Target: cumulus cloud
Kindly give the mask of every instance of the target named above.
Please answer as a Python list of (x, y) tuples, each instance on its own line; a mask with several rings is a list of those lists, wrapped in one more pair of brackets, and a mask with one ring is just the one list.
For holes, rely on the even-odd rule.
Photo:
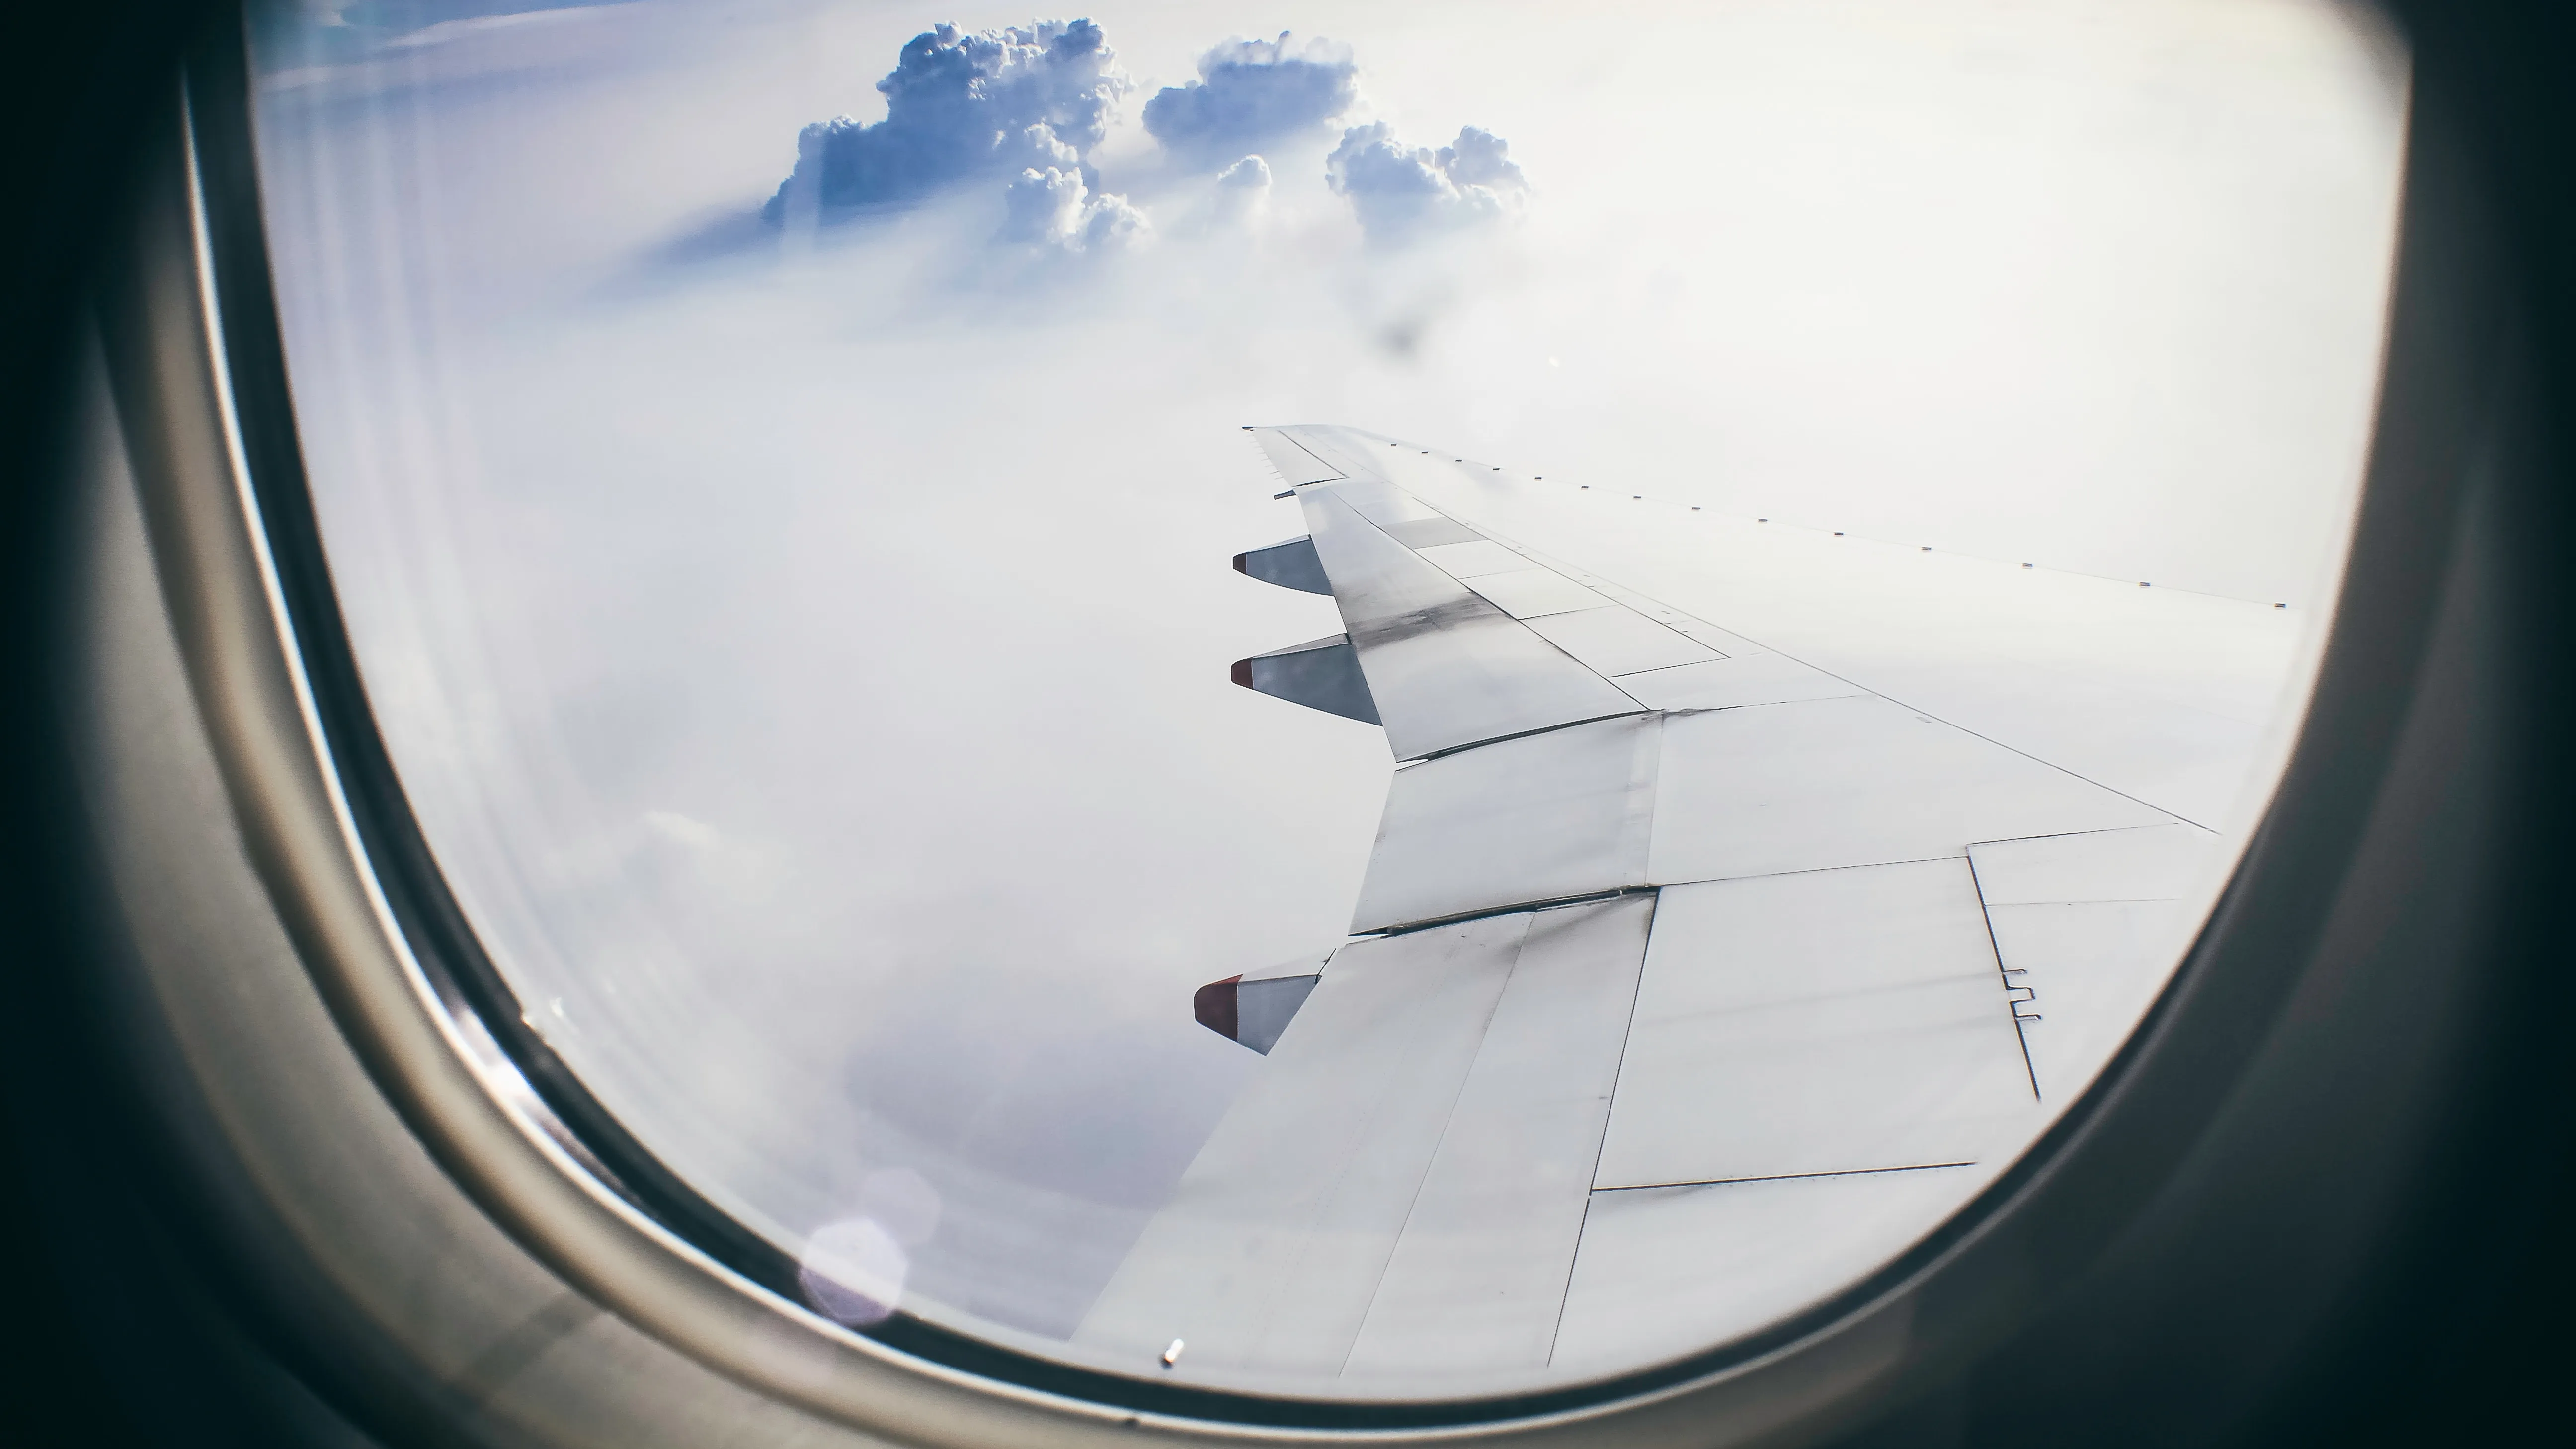
[(1357, 69), (1347, 48), (1316, 37), (1294, 47), (1287, 31), (1274, 40), (1231, 40), (1211, 48), (1198, 59), (1200, 80), (1160, 91), (1146, 103), (1141, 117), (1146, 130), (1183, 161), (1210, 167), (1255, 148), (1319, 126), (1347, 112), (1358, 99)]
[(1220, 224), (1247, 225), (1257, 222), (1266, 212), (1272, 184), (1272, 173), (1265, 159), (1257, 154), (1239, 158), (1216, 177), (1214, 213)]
[(1033, 169), (1071, 172), (1090, 185), (1085, 156), (1104, 136), (1116, 102), (1131, 86), (1099, 28), (1090, 20), (1048, 21), (966, 34), (946, 23), (915, 37), (902, 48), (896, 68), (876, 85), (887, 101), (886, 119), (866, 125), (845, 116), (807, 126), (800, 134), (794, 171), (762, 210), (767, 220), (913, 201), (954, 182)]
[(1327, 178), (1334, 191), (1348, 198), (1370, 242), (1394, 246), (1428, 235), (1492, 223), (1517, 214), (1527, 204), (1528, 184), (1502, 139), (1477, 127), (1463, 127), (1454, 143), (1437, 149), (1403, 147), (1385, 122), (1345, 129), (1340, 143), (1326, 160)]
[(1139, 244), (1152, 234), (1147, 215), (1118, 194), (1093, 194), (1080, 174), (1051, 166), (1043, 170), (1028, 168), (1008, 187), (1005, 197), (1006, 219), (996, 241), (1029, 244), (1072, 252), (1119, 250)]

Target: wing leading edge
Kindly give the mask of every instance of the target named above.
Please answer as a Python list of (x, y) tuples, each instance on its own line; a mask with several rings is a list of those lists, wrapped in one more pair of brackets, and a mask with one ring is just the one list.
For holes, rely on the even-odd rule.
[[(1310, 535), (1266, 550), (1284, 587), (1310, 587), (1306, 543), (1347, 634), (1237, 664), (1237, 682), (1351, 717), (1365, 695), (1400, 762), (1345, 946), (1201, 990), (1200, 1020), (1269, 1056), (1095, 1304), (1075, 1341), (1139, 1361), (1184, 1338), (1183, 1374), (1343, 1384), (1352, 1393), (1633, 1365), (1752, 1330), (1872, 1270), (1964, 1202), (2115, 1047), (2169, 966), (2187, 884), (2213, 837), (2176, 816), (1861, 688), (1431, 507), (1400, 480), (1443, 456), (1355, 430), (1307, 426), (1253, 431), (1302, 508)], [(1312, 698), (1247, 677), (1280, 656), (1330, 656), (1355, 677)]]

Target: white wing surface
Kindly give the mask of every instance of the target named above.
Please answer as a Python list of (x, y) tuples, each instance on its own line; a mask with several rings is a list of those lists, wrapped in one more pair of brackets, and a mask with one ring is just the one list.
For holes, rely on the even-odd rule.
[[(1688, 583), (1765, 626), (1688, 614), (1651, 580), (1612, 578), (1537, 550), (1512, 525), (1564, 542), (1562, 488), (1353, 429), (1254, 429), (1310, 530), (1236, 566), (1294, 588), (1328, 582), (1347, 635), (1237, 664), (1237, 682), (1384, 727), (1398, 766), (1347, 942), (1314, 958), (1203, 988), (1198, 1018), (1268, 1057), (1093, 1307), (1075, 1341), (1141, 1366), (1183, 1340), (1174, 1374), (1300, 1386), (1333, 1377), (1356, 1397), (1461, 1392), (1549, 1368), (1572, 1377), (1636, 1366), (1750, 1332), (1867, 1275), (1971, 1197), (2099, 1070), (2166, 978), (2214, 855), (2212, 780), (2242, 772), (2251, 723), (2165, 681), (2142, 697), (1991, 642), (1963, 654), (1859, 648), (1860, 669), (1821, 667), (1771, 640), (1850, 618), (1850, 593), (1792, 579), (1766, 533), (1721, 549), (1657, 521), (1681, 555), (1634, 571)], [(2032, 580), (2043, 634), (2056, 606)], [(1975, 700), (1953, 719), (1929, 699)]]

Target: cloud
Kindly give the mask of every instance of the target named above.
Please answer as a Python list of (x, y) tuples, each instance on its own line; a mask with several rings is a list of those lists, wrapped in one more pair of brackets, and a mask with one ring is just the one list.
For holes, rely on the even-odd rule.
[(1403, 147), (1386, 122), (1345, 129), (1341, 142), (1326, 160), (1327, 179), (1334, 190), (1348, 198), (1370, 242), (1395, 246), (1432, 234), (1493, 223), (1518, 214), (1527, 203), (1528, 183), (1501, 138), (1477, 127), (1463, 127), (1453, 144), (1434, 150)]
[(1258, 155), (1246, 155), (1218, 174), (1215, 181), (1214, 214), (1219, 223), (1230, 225), (1255, 225), (1267, 211), (1273, 176), (1264, 158)]
[(1144, 105), (1142, 118), (1145, 129), (1181, 160), (1211, 168), (1229, 157), (1324, 124), (1348, 111), (1358, 100), (1357, 69), (1348, 48), (1316, 37), (1293, 49), (1288, 31), (1274, 41), (1234, 39), (1211, 48), (1198, 59), (1199, 81), (1161, 90)]
[(794, 214), (817, 216), (853, 208), (909, 203), (954, 182), (1036, 168), (1070, 172), (1090, 183), (1084, 158), (1106, 132), (1113, 107), (1131, 85), (1099, 27), (1088, 19), (964, 33), (946, 23), (915, 37), (902, 48), (896, 68), (876, 85), (888, 103), (886, 119), (867, 125), (845, 116), (807, 126), (799, 135), (795, 169), (762, 211), (775, 224)]
[(1043, 170), (1025, 168), (1005, 193), (1006, 220), (995, 241), (1032, 244), (1073, 252), (1118, 250), (1140, 244), (1152, 234), (1147, 215), (1118, 194), (1092, 194), (1080, 173), (1051, 166)]

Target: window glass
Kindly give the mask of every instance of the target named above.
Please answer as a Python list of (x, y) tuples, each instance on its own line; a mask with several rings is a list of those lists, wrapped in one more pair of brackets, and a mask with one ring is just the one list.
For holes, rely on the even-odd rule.
[(2379, 364), (2403, 113), (2404, 59), (2372, 18), (2309, 0), (1765, 0), (1610, 11), (1550, 4), (1119, 4), (1064, 18), (859, 0), (549, 6), (504, 0), (321, 0), (259, 19), (255, 119), (292, 381), (326, 548), (376, 715), (437, 860), (536, 1030), (651, 1153), (803, 1268), (809, 1307), (864, 1330), (898, 1312), (1050, 1359), (1147, 1379), (1320, 1398), (1440, 1399), (1594, 1380), (1739, 1340), (1868, 1278), (1957, 1213), (2085, 1088), (2165, 982), (2276, 779), (2342, 562)]

